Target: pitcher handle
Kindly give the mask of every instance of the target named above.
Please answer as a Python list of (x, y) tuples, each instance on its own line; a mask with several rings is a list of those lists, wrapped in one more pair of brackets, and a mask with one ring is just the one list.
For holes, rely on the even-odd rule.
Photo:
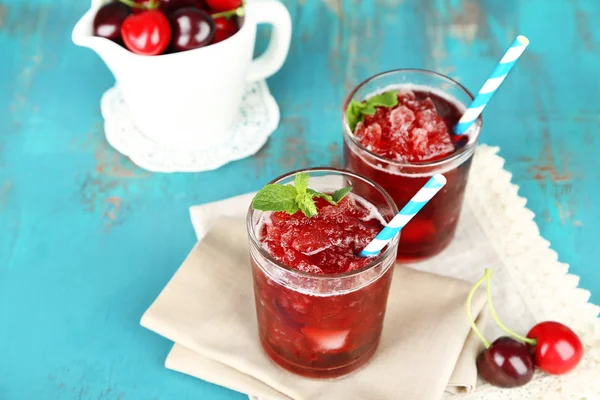
[(276, 73), (282, 66), (288, 54), (291, 39), (292, 29), (291, 17), (286, 7), (279, 0), (260, 0), (246, 3), (247, 15), (253, 16), (253, 23), (257, 24), (264, 23), (271, 24), (273, 27), (270, 42), (265, 52), (250, 63), (247, 80), (251, 82), (267, 78)]

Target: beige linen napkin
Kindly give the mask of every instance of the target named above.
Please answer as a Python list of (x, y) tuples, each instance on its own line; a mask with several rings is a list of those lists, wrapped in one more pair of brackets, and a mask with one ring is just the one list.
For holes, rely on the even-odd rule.
[[(471, 284), (463, 281), (397, 266), (393, 278), (380, 346), (373, 358), (365, 367), (343, 378), (332, 380), (316, 380), (299, 377), (278, 367), (264, 353), (259, 342), (245, 225), (243, 220), (221, 216), (205, 237), (196, 245), (163, 291), (142, 317), (141, 325), (175, 342), (166, 362), (166, 367), (263, 399), (350, 400), (387, 399), (418, 400), (439, 399), (445, 390), (468, 391), (476, 384), (475, 356), (480, 349), (479, 339), (469, 330), (464, 305)], [(485, 318), (484, 297), (481, 292), (472, 302), (478, 325), (483, 325)]]

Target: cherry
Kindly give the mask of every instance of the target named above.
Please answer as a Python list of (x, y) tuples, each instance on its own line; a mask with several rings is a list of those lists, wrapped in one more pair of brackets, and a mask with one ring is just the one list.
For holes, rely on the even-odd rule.
[(532, 378), (534, 370), (534, 363), (526, 345), (507, 336), (504, 336), (497, 339), (485, 350), (480, 353), (476, 361), (479, 374), (486, 382), (499, 387), (508, 388), (521, 386), (529, 382)]
[(583, 347), (579, 338), (570, 328), (558, 322), (550, 321), (547, 321), (536, 324), (527, 334), (527, 338), (534, 339), (534, 343), (529, 343), (530, 347), (534, 355), (536, 365), (543, 371), (550, 374), (564, 374), (574, 369), (580, 361), (583, 356)]
[(235, 34), (238, 30), (238, 26), (237, 22), (233, 18), (229, 19), (224, 17), (220, 17), (215, 19), (214, 20), (216, 28), (215, 36), (213, 42), (213, 43), (217, 43), (229, 38)]
[(201, 10), (190, 7), (185, 7), (177, 10), (170, 15), (169, 20), (171, 24), (173, 33), (171, 41), (171, 48), (175, 51), (184, 51), (202, 47), (211, 43), (215, 35), (215, 22), (209, 14)]
[(580, 340), (576, 334), (568, 327), (560, 323), (552, 321), (547, 321), (539, 323), (532, 328), (526, 338), (512, 331), (501, 322), (496, 313), (492, 303), (490, 285), (491, 287), (491, 272), (486, 271), (488, 283), (487, 287), (488, 291), (488, 306), (493, 318), (501, 329), (508, 333), (511, 336), (527, 344), (530, 352), (534, 354), (534, 361), (538, 368), (547, 373), (552, 374), (563, 374), (568, 372), (575, 368), (583, 356), (583, 348)]
[(213, 10), (217, 12), (232, 10), (242, 6), (242, 0), (206, 0), (207, 5)]
[(203, 10), (206, 10), (206, 6), (203, 0), (160, 0), (160, 4), (159, 9), (168, 15), (178, 9), (186, 7), (192, 7)]
[(475, 323), (471, 311), (471, 304), (472, 298), (477, 289), (483, 282), (487, 281), (488, 306), (492, 315), (497, 322), (499, 321), (491, 303), (491, 297), (490, 282), (492, 273), (490, 269), (486, 269), (484, 275), (472, 288), (468, 295), (466, 303), (466, 308), (469, 321), (472, 328), (487, 348), (479, 354), (476, 361), (479, 374), (484, 380), (493, 385), (506, 388), (521, 386), (532, 380), (534, 365), (533, 359), (526, 345), (509, 337), (500, 337), (490, 344), (485, 338)]
[(93, 25), (94, 35), (106, 38), (115, 41), (119, 40), (121, 37), (121, 26), (123, 22), (130, 13), (129, 7), (117, 1), (105, 4), (100, 8), (95, 16)]
[(121, 27), (121, 34), (126, 47), (131, 51), (137, 54), (144, 55), (155, 55), (162, 54), (168, 46), (171, 38), (171, 28), (167, 19), (162, 12), (155, 10), (146, 10), (138, 14), (129, 15), (124, 21)]
[[(492, 303), (491, 292), (491, 270), (486, 269), (483, 277), (474, 285), (467, 299), (467, 312), (472, 328), (484, 343), (487, 349), (477, 357), (477, 365), (481, 376), (487, 381), (497, 386), (506, 387), (520, 386), (530, 380), (533, 367), (529, 367), (530, 362), (544, 372), (551, 374), (564, 374), (574, 369), (583, 357), (583, 347), (579, 338), (571, 329), (560, 323), (552, 321), (547, 321), (536, 324), (525, 337), (513, 332), (502, 323), (498, 317)], [(471, 300), (474, 293), (483, 281), (487, 281), (487, 291), (488, 307), (493, 318), (500, 328), (519, 341), (507, 337), (503, 337), (490, 344), (483, 336), (473, 321), (470, 308)], [(528, 357), (523, 354), (523, 348), (527, 349)]]

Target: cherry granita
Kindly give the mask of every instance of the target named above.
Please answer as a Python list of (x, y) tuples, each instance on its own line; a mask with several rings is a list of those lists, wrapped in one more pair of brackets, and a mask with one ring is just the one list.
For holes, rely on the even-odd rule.
[(364, 121), (358, 123), (354, 131), (354, 136), (369, 150), (382, 157), (401, 162), (430, 162), (444, 158), (452, 154), (461, 143), (455, 140), (451, 134), (453, 128), (460, 117), (461, 112), (456, 105), (433, 93), (415, 90), (402, 90), (397, 92), (398, 103), (393, 107), (376, 107), (375, 115), (364, 115)]
[[(397, 260), (403, 263), (411, 263), (421, 261), (438, 254), (450, 244), (455, 234), (461, 211), (470, 168), (481, 126), (481, 120), (477, 121), (465, 135), (454, 135), (454, 129), (468, 106), (473, 100), (473, 96), (460, 85), (448, 78), (430, 71), (414, 70), (397, 70), (375, 76), (364, 82), (355, 89), (347, 100), (344, 111), (344, 159), (346, 169), (363, 176), (381, 185), (389, 194), (399, 209), (403, 208), (433, 175), (442, 173), (448, 182), (443, 189), (421, 209), (419, 213), (403, 228), (398, 247)], [(354, 189), (353, 194), (365, 197), (369, 190), (358, 185)]]
[(319, 274), (337, 274), (359, 269), (367, 265), (373, 259), (360, 257), (357, 254), (372, 240), (383, 227), (382, 218), (373, 207), (356, 196), (350, 194), (342, 199), (338, 205), (333, 205), (321, 198), (314, 199), (319, 213), (309, 219), (300, 211), (291, 215), (284, 212), (275, 212), (266, 216), (259, 236), (263, 247), (277, 260), (287, 266), (305, 272)]
[[(346, 171), (323, 168), (289, 173), (264, 186), (253, 198), (247, 221), (258, 328), (261, 345), (271, 360), (291, 372), (313, 378), (333, 378), (352, 372), (366, 363), (376, 351), (381, 335), (397, 247), (398, 238), (392, 239), (380, 254), (370, 257), (360, 257), (360, 252), (398, 212), (392, 200), (380, 187), (360, 176)], [(374, 190), (361, 196), (353, 192), (357, 187), (370, 186)]]

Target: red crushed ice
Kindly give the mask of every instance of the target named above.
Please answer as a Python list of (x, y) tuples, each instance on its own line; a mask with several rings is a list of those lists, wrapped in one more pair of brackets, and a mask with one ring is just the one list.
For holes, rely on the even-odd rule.
[(362, 268), (371, 260), (356, 255), (369, 243), (383, 227), (379, 220), (370, 215), (369, 210), (361, 204), (354, 200), (353, 195), (348, 195), (336, 207), (321, 199), (315, 199), (319, 214), (309, 219), (300, 212), (291, 215), (281, 212), (272, 213), (262, 228), (260, 236), (262, 245), (274, 258), (288, 266), (304, 272), (319, 274), (335, 274)]
[(364, 140), (368, 142), (377, 142), (381, 140), (382, 135), (382, 131), (381, 127), (378, 123), (374, 123), (367, 127), (365, 127), (363, 123), (359, 122), (357, 126), (356, 133), (360, 140)]
[(295, 238), (290, 245), (297, 251), (305, 255), (313, 255), (331, 247), (332, 244), (325, 230), (319, 230), (317, 231), (304, 231), (296, 232)]
[(455, 148), (447, 124), (437, 111), (433, 100), (429, 97), (418, 99), (412, 91), (405, 91), (398, 94), (398, 105), (393, 108), (378, 107), (374, 116), (366, 115), (363, 122), (358, 123), (354, 133), (360, 142), (370, 150), (381, 156), (403, 162), (430, 161), (448, 156), (454, 152)]
[(391, 126), (392, 135), (397, 135), (406, 136), (409, 132), (409, 130), (415, 120), (415, 113), (409, 108), (403, 105), (401, 105), (393, 109), (390, 113), (389, 118)]

